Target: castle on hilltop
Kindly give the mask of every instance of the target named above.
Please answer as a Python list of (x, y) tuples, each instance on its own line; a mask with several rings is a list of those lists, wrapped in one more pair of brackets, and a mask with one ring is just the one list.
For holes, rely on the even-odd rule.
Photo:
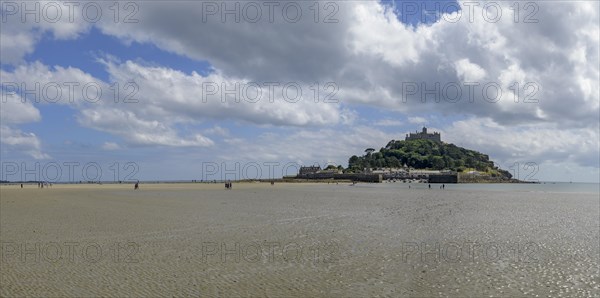
[(439, 132), (428, 133), (426, 127), (423, 127), (422, 131), (413, 133), (407, 134), (405, 139), (406, 141), (411, 140), (416, 140), (421, 139), (430, 140), (438, 142), (441, 142), (441, 136)]

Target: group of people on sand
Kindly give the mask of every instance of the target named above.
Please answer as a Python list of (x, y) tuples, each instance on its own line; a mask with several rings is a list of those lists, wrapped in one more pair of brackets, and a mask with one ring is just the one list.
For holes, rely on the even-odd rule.
[[(38, 182), (37, 184), (38, 188), (44, 188), (44, 186), (49, 187), (53, 186), (52, 185), (51, 183), (43, 182)], [(23, 184), (21, 184), (21, 188), (23, 188)]]
[[(440, 187), (440, 189), (445, 189), (445, 184), (442, 184)], [(431, 184), (427, 185), (429, 186), (429, 189), (431, 189)]]
[(229, 181), (225, 183), (225, 188), (228, 189), (232, 189), (232, 183), (233, 182)]
[[(37, 186), (38, 188), (42, 188), (46, 187), (48, 188), (52, 186), (52, 183), (46, 182), (37, 182)], [(21, 190), (22, 189), (24, 188), (24, 184), (22, 182), (20, 185)]]

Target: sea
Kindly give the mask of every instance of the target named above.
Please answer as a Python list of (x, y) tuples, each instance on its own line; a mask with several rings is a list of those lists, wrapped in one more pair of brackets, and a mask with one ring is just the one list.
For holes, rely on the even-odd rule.
[[(448, 184), (444, 184), (446, 190), (476, 190), (499, 191), (512, 191), (533, 192), (537, 192), (541, 193), (545, 192), (556, 193), (595, 193), (600, 194), (600, 183), (558, 182), (540, 182), (538, 183), (470, 183)], [(398, 181), (396, 182), (385, 182), (381, 184), (361, 184), (356, 186), (363, 187), (405, 188), (426, 189), (430, 188), (428, 183), (405, 183)], [(431, 189), (439, 189), (442, 184), (431, 184)]]

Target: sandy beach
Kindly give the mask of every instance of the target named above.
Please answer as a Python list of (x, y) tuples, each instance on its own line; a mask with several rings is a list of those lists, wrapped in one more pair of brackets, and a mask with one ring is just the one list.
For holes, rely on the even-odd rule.
[(55, 185), (51, 188), (0, 186), (0, 239), (2, 246), (0, 273), (0, 295), (4, 297), (27, 296), (182, 296), (225, 297), (249, 296), (340, 297), (393, 296), (428, 297), (536, 296), (593, 297), (599, 295), (599, 201), (596, 194), (484, 191), (480, 190), (400, 189), (380, 185), (302, 184), (234, 183), (232, 190), (225, 190), (222, 184), (142, 184), (140, 190), (134, 191), (132, 185)]

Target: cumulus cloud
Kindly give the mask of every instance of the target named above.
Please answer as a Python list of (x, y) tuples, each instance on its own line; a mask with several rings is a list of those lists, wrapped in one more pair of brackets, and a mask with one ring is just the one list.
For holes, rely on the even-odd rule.
[(112, 150), (117, 150), (121, 148), (117, 143), (111, 142), (106, 142), (102, 145), (102, 149), (111, 151)]
[[(214, 142), (200, 133), (193, 133), (188, 136), (180, 136), (175, 126), (199, 124), (208, 120), (226, 120), (239, 121), (256, 125), (297, 126), (317, 126), (350, 123), (356, 115), (337, 102), (325, 102), (322, 97), (313, 95), (314, 85), (291, 82), (259, 82), (233, 77), (228, 77), (216, 72), (203, 76), (195, 72), (188, 74), (166, 67), (145, 65), (130, 61), (121, 63), (113, 59), (101, 60), (110, 76), (110, 82), (104, 82), (77, 68), (51, 67), (38, 62), (20, 65), (11, 71), (1, 71), (2, 76), (9, 82), (38, 87), (39, 92), (27, 95), (29, 101), (37, 101), (43, 104), (52, 103), (70, 105), (79, 110), (78, 121), (84, 126), (113, 134), (134, 145), (195, 146), (211, 146)], [(113, 82), (117, 82), (120, 89), (129, 89), (115, 97)]]
[(0, 144), (15, 152), (23, 152), (35, 159), (46, 159), (51, 156), (43, 152), (41, 142), (37, 136), (31, 132), (23, 132), (17, 128), (18, 125), (28, 123), (40, 121), (41, 117), (39, 110), (31, 103), (25, 100), (20, 95), (9, 93), (0, 89)]
[(35, 159), (47, 159), (51, 157), (48, 154), (41, 152), (41, 143), (37, 136), (33, 133), (29, 133), (23, 132), (21, 130), (12, 128), (7, 126), (0, 125), (0, 143), (6, 146), (9, 146), (11, 150), (14, 150), (18, 152), (23, 152)]
[(2, 108), (0, 110), (0, 116), (1, 122), (5, 125), (26, 123), (39, 121), (41, 118), (39, 110), (30, 102), (25, 100), (17, 94), (0, 91), (1, 100), (0, 104)]
[[(487, 22), (480, 17), (471, 22), (464, 14), (456, 24), (442, 20), (430, 25), (422, 25), (415, 28), (404, 26), (379, 8), (377, 3), (367, 4), (359, 1), (362, 14), (378, 15), (377, 19), (385, 19), (387, 22), (356, 22), (354, 26), (362, 29), (353, 33), (354, 39), (361, 40), (369, 32), (392, 30), (397, 34), (387, 34), (388, 38), (370, 46), (377, 49), (362, 54), (373, 59), (370, 64), (375, 66), (379, 73), (367, 72), (369, 76), (366, 80), (376, 87), (369, 93), (359, 93), (360, 101), (397, 109), (404, 112), (439, 111), (449, 114), (468, 114), (480, 117), (488, 117), (507, 125), (540, 122), (558, 122), (571, 126), (594, 125), (598, 112), (598, 87), (592, 87), (580, 79), (582, 72), (588, 80), (598, 80), (598, 59), (598, 40), (587, 33), (598, 29), (591, 29), (590, 24), (598, 24), (598, 9), (591, 7), (585, 13), (577, 3), (554, 5), (547, 3), (536, 3), (539, 8), (539, 23), (518, 23), (513, 21), (513, 16), (505, 14), (503, 20), (497, 23)], [(401, 63), (395, 57), (404, 51), (395, 44), (406, 43), (426, 37), (428, 45), (419, 48), (420, 59), (411, 59), (411, 63)], [(484, 96), (484, 86), (489, 83), (499, 85), (503, 97), (494, 102), (497, 98), (492, 91), (489, 98)], [(553, 32), (543, 29), (549, 23), (571, 29)], [(452, 84), (458, 84), (461, 88), (462, 96), (457, 97), (456, 103), (451, 102), (455, 94)], [(477, 82), (471, 97), (469, 87), (464, 85), (468, 81)], [(411, 92), (403, 83), (414, 84), (417, 92)], [(480, 6), (474, 9), (474, 16), (482, 16), (482, 11)], [(573, 105), (564, 114), (565, 102)], [(437, 95), (430, 96), (426, 92), (437, 89)], [(533, 47), (537, 40), (546, 45)], [(586, 53), (575, 55), (580, 60), (573, 60), (573, 53)], [(505, 3), (502, 11), (510, 12)], [(523, 103), (528, 100), (535, 103)]]
[[(81, 5), (77, 5), (80, 9), (73, 9), (72, 2), (66, 1), (38, 1), (34, 2), (3, 2), (0, 14), (2, 18), (2, 26), (0, 32), (0, 39), (4, 41), (0, 43), (0, 60), (2, 64), (9, 64), (16, 65), (22, 62), (24, 57), (33, 52), (37, 43), (46, 35), (58, 40), (74, 39), (86, 32), (91, 28), (92, 23), (87, 20), (83, 17), (82, 12)], [(104, 5), (106, 9), (103, 11), (109, 11), (106, 2)], [(27, 10), (28, 14), (22, 13)]]
[(134, 80), (139, 87), (140, 104), (134, 106), (148, 114), (155, 113), (161, 116), (178, 117), (185, 120), (210, 118), (240, 120), (255, 124), (291, 125), (298, 126), (334, 124), (350, 121), (352, 115), (337, 103), (317, 102), (310, 85), (283, 81), (251, 81), (247, 79), (226, 76), (217, 71), (206, 76), (202, 76), (195, 72), (190, 75), (167, 67), (144, 66), (130, 61), (120, 64), (108, 63), (107, 68), (113, 79), (117, 81)]
[[(344, 37), (348, 21), (347, 14), (351, 12), (351, 6), (336, 2), (336, 12), (330, 21), (325, 17), (335, 9), (325, 10), (323, 2), (321, 14), (316, 23), (310, 7), (314, 3), (303, 1), (295, 1), (292, 5), (301, 7), (302, 15), (297, 21), (286, 20), (286, 1), (276, 2), (271, 13), (268, 7), (269, 3), (260, 3), (262, 15), (257, 22), (247, 22), (247, 18), (233, 19), (231, 15), (227, 18), (219, 13), (207, 15), (205, 6), (214, 3), (210, 1), (178, 1), (176, 5), (165, 2), (144, 2), (136, 16), (142, 21), (138, 23), (128, 24), (119, 24), (107, 20), (98, 24), (99, 28), (106, 34), (116, 36), (128, 42), (152, 43), (162, 49), (198, 60), (207, 60), (226, 75), (262, 81), (282, 80), (323, 81), (327, 73), (338, 70), (348, 59)], [(242, 9), (248, 4), (244, 2), (218, 3), (219, 11), (224, 7), (231, 10), (238, 4)], [(238, 15), (245, 16), (241, 11)]]
[(209, 134), (221, 136), (226, 137), (230, 135), (229, 130), (220, 126), (216, 125), (215, 126), (206, 130), (205, 129), (205, 134)]
[(457, 61), (455, 63), (456, 70), (459, 77), (463, 82), (479, 82), (484, 79), (486, 74), (485, 70), (478, 65), (470, 62), (468, 58), (464, 58)]
[(414, 116), (416, 117), (408, 117), (408, 119), (409, 123), (416, 124), (423, 124), (427, 123), (427, 119), (426, 119), (422, 117)]
[[(340, 86), (340, 96), (345, 103), (358, 103), (394, 109), (406, 113), (436, 110), (449, 114), (467, 114), (480, 117), (488, 117), (508, 125), (538, 122), (560, 122), (565, 125), (580, 126), (594, 121), (598, 113), (598, 78), (598, 7), (588, 2), (558, 3), (536, 2), (538, 23), (527, 23), (510, 9), (511, 3), (498, 3), (503, 14), (497, 22), (485, 20), (484, 3), (460, 2), (462, 13), (442, 14), (439, 21), (432, 24), (407, 25), (398, 20), (398, 12), (376, 1), (337, 2), (336, 23), (320, 23), (304, 16), (298, 23), (289, 23), (276, 18), (274, 22), (225, 22), (209, 19), (200, 26), (196, 26), (203, 16), (202, 3), (186, 3), (180, 6), (152, 3), (141, 7), (140, 16), (144, 23), (127, 25), (127, 31), (110, 22), (100, 24), (103, 32), (128, 40), (154, 44), (165, 50), (199, 60), (207, 60), (225, 77), (241, 77), (250, 80), (269, 80), (274, 76), (310, 84), (310, 80), (333, 81)], [(498, 101), (495, 90), (488, 90), (488, 82), (503, 92)], [(478, 84), (471, 93), (465, 83), (474, 81)], [(403, 83), (415, 84), (417, 91), (413, 92)], [(457, 98), (453, 83), (461, 86), (460, 94)], [(427, 90), (437, 89), (438, 96), (427, 95)], [(527, 105), (522, 102), (535, 99), (538, 103)], [(281, 14), (282, 6), (277, 6), (275, 15)], [(569, 102), (569, 110), (564, 112), (564, 102)]]
[(3, 29), (0, 32), (0, 39), (5, 41), (9, 40), (12, 42), (4, 42), (0, 43), (0, 61), (2, 61), (2, 64), (13, 64), (21, 61), (22, 57), (32, 52), (37, 41), (37, 37), (33, 36), (35, 34), (24, 32), (8, 32)]
[(134, 145), (155, 145), (185, 147), (190, 146), (209, 146), (213, 144), (211, 140), (199, 134), (197, 134), (183, 138), (179, 136), (176, 130), (161, 121), (140, 119), (135, 113), (114, 108), (96, 108), (82, 110), (79, 119), (80, 123), (84, 126), (107, 132), (120, 137)]
[(593, 128), (581, 128), (563, 129), (537, 124), (522, 126), (516, 128), (506, 127), (498, 124), (489, 119), (483, 118), (479, 119), (473, 118), (454, 122), (448, 127), (442, 130), (445, 141), (481, 151), (495, 157), (499, 163), (507, 164), (533, 162), (539, 164), (543, 162), (569, 162), (584, 167), (600, 167), (598, 149), (600, 138), (598, 130)]
[[(0, 70), (0, 75), (3, 79), (3, 87), (12, 89), (17, 94), (25, 97), (25, 101), (43, 104), (57, 104), (79, 106), (83, 106), (100, 102), (114, 101), (114, 97), (111, 88), (108, 84), (77, 68), (71, 67), (53, 66), (49, 66), (37, 61), (29, 63), (22, 63), (17, 66), (11, 71), (4, 70)], [(30, 90), (26, 92), (20, 89)]]
[[(359, 103), (393, 109), (405, 113), (439, 111), (448, 114), (465, 114), (489, 118), (508, 125), (537, 122), (560, 122), (564, 125), (577, 126), (595, 121), (599, 105), (598, 34), (598, 7), (589, 2), (555, 3), (535, 2), (537, 23), (524, 22), (523, 15), (514, 16), (509, 3), (496, 3), (504, 14), (496, 23), (485, 19), (484, 3), (459, 1), (462, 12), (441, 15), (439, 21), (432, 24), (406, 25), (399, 20), (398, 12), (376, 1), (336, 2), (335, 22), (327, 23), (304, 15), (297, 23), (283, 20), (284, 5), (275, 5), (272, 22), (265, 15), (256, 23), (245, 21), (223, 21), (220, 13), (207, 16), (205, 2), (183, 2), (176, 5), (163, 2), (148, 2), (140, 5), (136, 23), (119, 23), (105, 17), (96, 24), (102, 32), (129, 42), (151, 43), (164, 50), (211, 63), (222, 78), (259, 82), (289, 80), (307, 86), (315, 82), (335, 82), (340, 88), (338, 95), (344, 103)], [(89, 24), (46, 24), (42, 23), (41, 28), (53, 31), (57, 38), (70, 38), (86, 30)], [(497, 102), (490, 103), (487, 94), (495, 101), (497, 92), (485, 89), (487, 82), (499, 87), (502, 93)], [(297, 125), (308, 121), (305, 116), (292, 117)], [(300, 2), (302, 11), (311, 12), (310, 3)], [(473, 92), (463, 83), (477, 81)], [(538, 100), (535, 104), (522, 104), (531, 99)], [(461, 87), (460, 94), (456, 94), (455, 83)], [(171, 80), (182, 80), (174, 72)], [(439, 95), (432, 95), (426, 90), (433, 90)], [(564, 102), (569, 102), (569, 109), (564, 109)], [(163, 70), (153, 69), (166, 75)]]
[(374, 123), (375, 126), (400, 126), (404, 123), (403, 122), (399, 120), (387, 119), (381, 119), (383, 120), (379, 120)]

